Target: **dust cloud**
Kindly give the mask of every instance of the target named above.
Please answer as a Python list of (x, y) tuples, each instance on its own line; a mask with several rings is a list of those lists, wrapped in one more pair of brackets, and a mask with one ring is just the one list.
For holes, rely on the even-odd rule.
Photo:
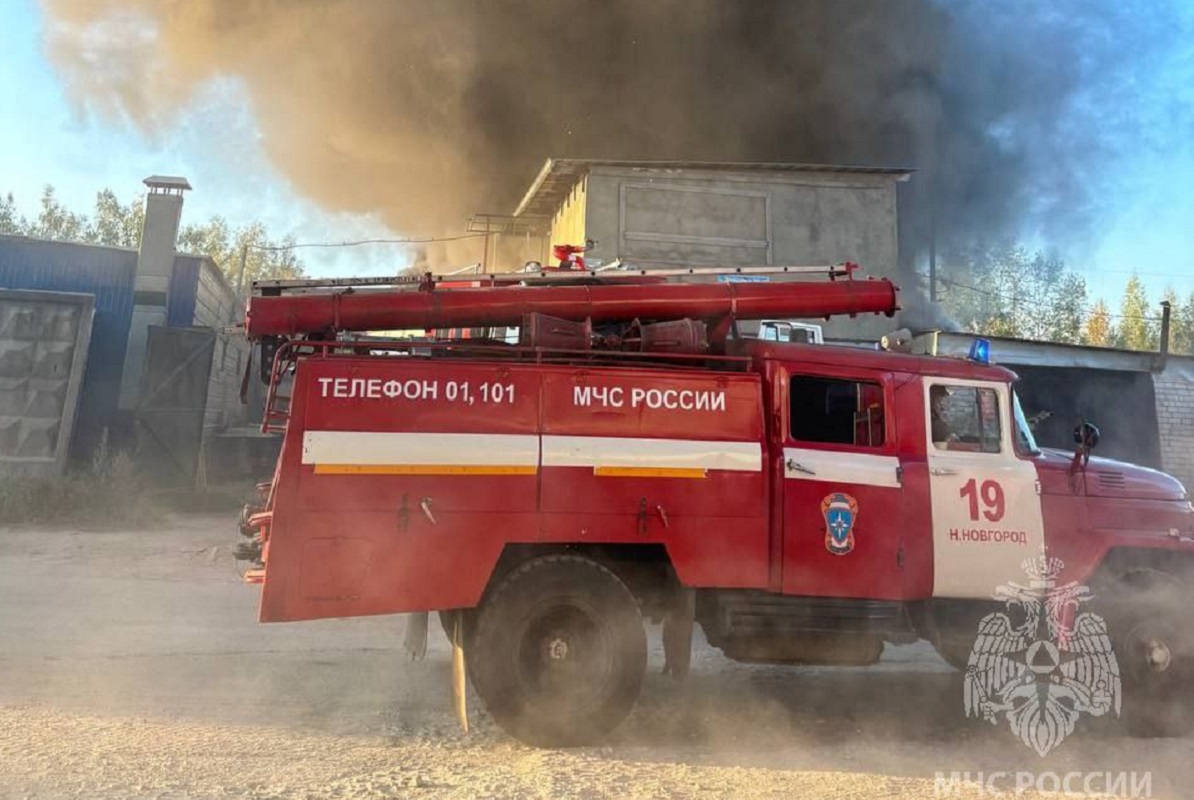
[(922, 254), (931, 231), (943, 244), (1016, 230), (1059, 244), (1086, 234), (1112, 198), (1099, 178), (1107, 160), (1147, 145), (1154, 122), (1132, 114), (1140, 81), (1176, 34), (1177, 0), (1129, 4), (1064, 0), (1046, 5), (1027, 0), (995, 4), (966, 0), (755, 0), (739, 3), (714, 0), (513, 0), (365, 3), (343, 0), (163, 3), (152, 0), (41, 0), (47, 13), (45, 46), (83, 108), (151, 130), (165, 124), (207, 80), (230, 79), (243, 83), (259, 123), (266, 152), (297, 189), (333, 210), (378, 213), (396, 231), (417, 235), (458, 231), (470, 212), (509, 212), (545, 157), (819, 162), (911, 167), (922, 172), (907, 190), (902, 215), (906, 250)]
[[(459, 733), (450, 702), (448, 642), (433, 619), (426, 661), (410, 663), (402, 650), (402, 622), (387, 616), (263, 626), (255, 621), (256, 589), (241, 584), (229, 550), (228, 518), (197, 515), (170, 519), (159, 531), (0, 530), (0, 602), (23, 613), (0, 615), (0, 797), (131, 797), (372, 798), (383, 796), (560, 798), (692, 796), (727, 797), (932, 798), (938, 771), (1119, 772), (1152, 773), (1152, 797), (1181, 798), (1193, 778), (1188, 739), (1128, 740), (1084, 717), (1080, 731), (1044, 761), (1007, 729), (964, 717), (960, 673), (952, 672), (925, 643), (888, 648), (880, 665), (864, 668), (774, 667), (730, 662), (697, 635), (692, 674), (683, 682), (661, 674), (664, 653), (655, 627), (650, 631), (649, 671), (632, 715), (598, 747), (548, 751), (523, 746), (502, 733), (471, 692), (472, 733)], [(981, 787), (950, 796), (983, 798)]]

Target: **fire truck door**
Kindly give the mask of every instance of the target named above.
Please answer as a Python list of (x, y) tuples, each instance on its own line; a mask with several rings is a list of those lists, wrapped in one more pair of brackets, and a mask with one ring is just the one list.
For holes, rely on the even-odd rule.
[(924, 378), (924, 390), (934, 566), (933, 593), (934, 597), (991, 599), (998, 586), (1014, 580), (1026, 580), (1021, 562), (1038, 555), (1045, 540), (1036, 465), (1015, 453), (1008, 386), (1000, 383), (933, 378)]
[(900, 599), (903, 595), (901, 544), (902, 493), (900, 466), (887, 410), (891, 405), (890, 387), (881, 375), (828, 377), (793, 373), (788, 376), (787, 421), (784, 446), (784, 534), (782, 588), (788, 594), (870, 599)]

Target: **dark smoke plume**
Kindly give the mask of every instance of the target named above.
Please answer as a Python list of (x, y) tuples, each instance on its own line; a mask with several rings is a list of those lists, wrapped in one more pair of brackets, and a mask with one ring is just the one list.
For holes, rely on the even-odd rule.
[(207, 80), (226, 76), (243, 82), (262, 130), (267, 153), (297, 188), (332, 209), (379, 212), (396, 231), (421, 234), (458, 229), (470, 211), (509, 211), (547, 156), (817, 162), (912, 167), (921, 171), (908, 188), (902, 212), (906, 250), (922, 249), (932, 227), (943, 245), (980, 236), (1026, 233), (1059, 244), (1088, 232), (1109, 192), (1102, 169), (1108, 161), (1147, 141), (1147, 125), (1132, 112), (1139, 85), (1172, 34), (1177, 0), (1124, 3), (1100, 0), (938, 0), (300, 0), (46, 0), (48, 49), (83, 104), (96, 111), (125, 116), (146, 129), (160, 125)]

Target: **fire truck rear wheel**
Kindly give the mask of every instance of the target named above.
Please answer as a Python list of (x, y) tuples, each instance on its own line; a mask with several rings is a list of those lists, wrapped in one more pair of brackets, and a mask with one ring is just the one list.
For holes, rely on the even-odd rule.
[(536, 746), (562, 747), (587, 745), (601, 739), (625, 719), (638, 695), (646, 668), (646, 634), (638, 603), (623, 582), (607, 568), (587, 558), (576, 556), (547, 556), (528, 561), (509, 574), (490, 592), (477, 613), (468, 644), (469, 670), (474, 686), (497, 723), (514, 737)]
[(1116, 610), (1108, 612), (1112, 645), (1118, 661), (1123, 687), (1123, 718), (1128, 732), (1139, 737), (1179, 737), (1194, 732), (1194, 625), (1183, 606), (1183, 598), (1189, 594), (1184, 585), (1175, 578), (1157, 571), (1146, 570), (1128, 576)]
[(937, 652), (949, 665), (960, 672), (965, 673), (978, 635), (981, 622), (986, 615), (994, 611), (1000, 611), (1002, 607), (985, 602), (953, 601), (938, 601), (931, 605), (926, 616), (926, 628), (923, 633)]

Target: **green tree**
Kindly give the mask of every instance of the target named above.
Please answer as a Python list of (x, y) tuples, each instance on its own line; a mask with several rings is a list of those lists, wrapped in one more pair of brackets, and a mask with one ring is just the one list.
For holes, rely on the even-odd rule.
[(94, 214), (87, 229), (87, 241), (104, 245), (135, 248), (139, 246), (144, 217), (144, 206), (143, 197), (138, 197), (122, 205), (112, 190), (104, 189), (96, 194)]
[(29, 224), (27, 235), (39, 238), (66, 241), (84, 241), (88, 226), (86, 217), (66, 209), (58, 200), (54, 188), (48, 185), (43, 188), (38, 216)]
[(1087, 293), (1085, 280), (1067, 267), (1060, 258), (1010, 242), (1000, 242), (993, 244), (981, 244), (953, 254), (947, 259), (940, 297), (944, 309), (965, 327), (977, 333), (1070, 343), (1081, 342)]
[(10, 192), (0, 198), (0, 234), (20, 235), (27, 226), (26, 220), (17, 213), (13, 194)]
[(1188, 355), (1194, 355), (1194, 291), (1180, 304), (1180, 308), (1176, 307), (1171, 311), (1172, 352)]
[[(15, 202), (11, 192), (0, 199), (0, 232), (56, 240), (79, 241), (86, 243), (135, 248), (139, 247), (144, 217), (144, 197), (138, 196), (123, 204), (110, 188), (97, 192), (93, 213), (89, 216), (67, 210), (58, 201), (53, 187), (47, 185), (43, 191), (38, 217), (30, 222), (17, 214)], [(302, 265), (292, 248), (293, 238), (272, 239), (262, 222), (253, 222), (233, 228), (224, 217), (214, 216), (204, 223), (186, 225), (179, 231), (177, 251), (211, 257), (235, 288), (242, 277), (241, 262), (244, 253), (243, 285), (247, 288), (252, 280), (299, 278), (305, 274)]]
[(1030, 315), (1028, 325), (1032, 337), (1040, 340), (1075, 344), (1081, 341), (1087, 294), (1085, 278), (1067, 269), (1058, 261), (1058, 272), (1040, 284), (1042, 302), (1036, 315)]
[(1103, 347), (1111, 347), (1118, 336), (1112, 321), (1109, 308), (1104, 300), (1100, 298), (1093, 306), (1085, 322), (1082, 338), (1082, 344)]
[(1145, 287), (1139, 277), (1134, 272), (1126, 285), (1120, 308), (1120, 320), (1116, 342), (1117, 346), (1134, 350), (1156, 350), (1158, 335), (1149, 304)]
[(263, 224), (256, 222), (234, 230), (223, 217), (216, 216), (203, 225), (185, 225), (179, 235), (179, 247), (181, 251), (199, 253), (212, 257), (234, 287), (241, 285), (247, 289), (253, 280), (301, 278), (304, 274), (302, 266), (291, 247), (295, 243), (291, 237), (276, 242), (270, 239)]

